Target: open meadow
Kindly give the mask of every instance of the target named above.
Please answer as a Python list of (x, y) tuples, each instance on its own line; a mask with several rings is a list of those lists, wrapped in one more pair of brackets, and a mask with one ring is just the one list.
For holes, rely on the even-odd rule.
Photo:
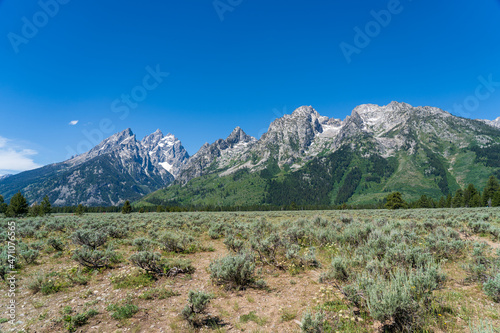
[[(500, 332), (500, 208), (478, 208), (474, 209), (443, 209), (387, 210), (157, 213), (61, 215), (40, 218), (0, 219), (2, 245), (1, 332), (317, 332)], [(8, 297), (9, 233), (15, 225), (17, 259), (15, 325), (11, 323), (7, 306), (12, 298)]]

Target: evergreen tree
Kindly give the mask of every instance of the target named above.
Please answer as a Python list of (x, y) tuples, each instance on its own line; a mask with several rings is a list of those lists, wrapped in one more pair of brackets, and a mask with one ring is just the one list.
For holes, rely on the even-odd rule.
[(4, 202), (4, 199), (2, 195), (0, 195), (0, 214), (5, 213), (6, 213), (8, 205)]
[(446, 200), (444, 196), (442, 196), (439, 201), (438, 206), (440, 208), (445, 208), (446, 206)]
[(83, 215), (85, 211), (85, 207), (81, 204), (79, 204), (76, 209), (75, 211), (75, 215), (80, 216), (82, 216)]
[(40, 212), (42, 216), (45, 215), (50, 215), (52, 211), (52, 209), (50, 201), (48, 197), (49, 196), (45, 196), (42, 201), (40, 205), (41, 207), (41, 212)]
[(28, 213), (28, 209), (29, 207), (27, 202), (25, 198), (21, 193), (22, 192), (18, 192), (11, 198), (10, 203), (7, 210), (7, 215), (10, 217), (17, 217), (26, 215)]
[(495, 176), (490, 176), (490, 177), (485, 188), (483, 192), (482, 202), (483, 206), (491, 206), (492, 200), (495, 193), (496, 192), (500, 190), (500, 185), (497, 180)]
[(482, 205), (482, 201), (481, 197), (479, 193), (476, 193), (472, 198), (470, 203), (470, 207), (481, 207)]
[(498, 191), (493, 195), (492, 202), (492, 206), (495, 207), (499, 207), (500, 205), (500, 191)]
[(403, 200), (402, 195), (400, 192), (393, 192), (387, 196), (387, 202), (384, 206), (388, 209), (396, 209), (405, 208), (409, 205)]
[(129, 200), (126, 200), (123, 206), (122, 211), (123, 214), (130, 214), (132, 212), (132, 208), (130, 204)]
[(472, 199), (475, 195), (479, 193), (473, 184), (469, 184), (467, 188), (464, 192), (464, 206), (467, 207), (472, 207), (471, 204)]
[(452, 207), (456, 208), (463, 207), (464, 205), (464, 193), (462, 189), (458, 189), (455, 194), (455, 195), (452, 200)]
[(446, 200), (446, 208), (451, 208), (452, 204), (452, 195), (450, 194), (448, 194)]
[(434, 203), (432, 199), (432, 198), (425, 196), (427, 195), (422, 195), (418, 201), (416, 203), (416, 208), (434, 208)]
[(43, 216), (44, 214), (42, 210), (40, 205), (37, 204), (39, 203), (36, 203), (29, 207), (28, 212), (28, 216), (32, 217)]

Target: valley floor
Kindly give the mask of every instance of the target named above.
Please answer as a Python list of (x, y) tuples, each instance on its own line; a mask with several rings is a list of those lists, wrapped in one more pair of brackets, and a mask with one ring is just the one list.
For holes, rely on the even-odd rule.
[[(470, 209), (316, 211), (187, 213), (87, 214), (81, 217), (66, 215), (15, 220), (17, 236), (16, 244), (20, 255), (17, 275), (15, 324), (11, 325), (6, 306), (10, 302), (7, 283), (2, 283), (0, 332), (302, 332), (323, 332), (375, 332), (383, 330), (429, 332), (499, 332), (500, 318), (500, 208), (495, 208)], [(190, 267), (176, 276), (152, 275), (133, 265), (129, 258), (140, 251), (160, 254), (165, 267)], [(95, 244), (94, 254), (103, 256), (107, 267), (92, 269), (80, 265), (84, 246), (81, 242), (85, 229), (106, 236), (102, 244)], [(190, 323), (182, 315), (190, 290), (205, 291), (213, 296), (205, 311)], [(231, 267), (217, 260), (227, 257), (238, 258), (240, 246), (247, 257), (247, 266), (238, 266), (236, 272), (249, 274), (247, 283), (231, 280)], [(6, 245), (9, 219), (0, 219), (0, 236)], [(493, 278), (499, 275), (496, 299)]]

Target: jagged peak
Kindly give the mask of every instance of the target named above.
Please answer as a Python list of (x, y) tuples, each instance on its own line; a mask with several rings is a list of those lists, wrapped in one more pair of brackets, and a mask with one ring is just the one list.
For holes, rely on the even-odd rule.
[(384, 106), (383, 106), (376, 104), (366, 103), (368, 104), (362, 104), (354, 108), (353, 112), (352, 114), (356, 113), (361, 115), (362, 114), (363, 114), (380, 111), (394, 111), (404, 109), (410, 109), (414, 107), (412, 105), (402, 102), (392, 101), (392, 102)]
[(228, 137), (227, 137), (225, 141), (230, 144), (235, 144), (241, 142), (246, 142), (250, 141), (255, 140), (254, 138), (246, 134), (241, 128), (242, 127), (237, 126)]
[(393, 101), (386, 106), (386, 107), (390, 106), (394, 107), (405, 108), (413, 108), (413, 106), (409, 104), (404, 102)]
[(156, 131), (144, 137), (142, 141), (143, 142), (149, 141), (154, 139), (155, 138), (163, 138), (163, 134), (160, 129), (157, 129)]
[(302, 106), (293, 111), (292, 116), (293, 117), (306, 117), (312, 115), (318, 117), (320, 116), (318, 112), (311, 106)]
[(103, 140), (97, 147), (104, 145), (104, 144), (119, 143), (123, 142), (125, 140), (135, 138), (135, 135), (130, 128), (128, 128), (124, 130), (113, 135), (108, 138)]
[(133, 136), (134, 134), (131, 129), (132, 128), (128, 128), (124, 130), (123, 131), (118, 133), (119, 135), (128, 136)]

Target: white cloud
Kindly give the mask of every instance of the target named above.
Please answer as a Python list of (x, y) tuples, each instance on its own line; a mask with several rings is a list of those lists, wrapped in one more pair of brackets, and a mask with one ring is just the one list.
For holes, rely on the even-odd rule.
[(78, 124), (79, 120), (72, 120), (74, 121), (70, 121), (69, 124), (70, 125), (74, 126), (74, 125)]
[(41, 166), (35, 163), (31, 157), (32, 156), (37, 154), (37, 152), (31, 149), (23, 149), (18, 147), (14, 145), (8, 144), (11, 140), (5, 139), (7, 138), (0, 137), (0, 175), (4, 174), (13, 173), (34, 169)]

